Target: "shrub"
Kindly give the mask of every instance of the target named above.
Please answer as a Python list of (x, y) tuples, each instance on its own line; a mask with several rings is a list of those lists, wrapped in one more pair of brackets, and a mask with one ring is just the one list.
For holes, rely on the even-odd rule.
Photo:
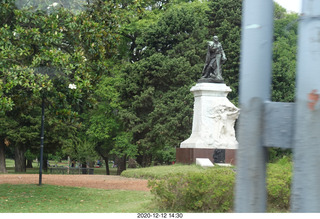
[(149, 186), (157, 201), (161, 207), (167, 210), (201, 212), (231, 212), (233, 205), (233, 194), (235, 178), (235, 173), (232, 169), (228, 168), (216, 167), (218, 168), (211, 168), (201, 173), (197, 172), (191, 173), (170, 175), (166, 180), (153, 180), (149, 181)]
[(128, 170), (122, 172), (121, 176), (127, 177), (130, 178), (134, 178), (155, 179), (159, 179), (157, 180), (163, 179), (167, 179), (168, 176), (182, 173), (193, 172), (204, 172), (205, 170), (204, 168), (198, 165), (188, 165), (188, 166), (181, 164), (176, 164), (172, 165), (154, 166), (150, 167), (134, 169), (126, 169)]
[(272, 163), (268, 164), (267, 175), (267, 184), (268, 204), (269, 208), (276, 209), (280, 209), (288, 211), (290, 206), (291, 187), (292, 175), (292, 163), (289, 157), (285, 156), (276, 163)]
[[(233, 210), (233, 201), (235, 177), (236, 173), (230, 168), (215, 167), (207, 169), (194, 165), (176, 165), (160, 166), (125, 171), (123, 176), (130, 177), (135, 177), (152, 179), (149, 183), (149, 187), (151, 187), (151, 191), (155, 196), (158, 205), (165, 210), (201, 212), (228, 212)], [(289, 212), (291, 191), (292, 171), (292, 164), (291, 157), (285, 156), (274, 163), (267, 164), (267, 183), (268, 211), (281, 212)]]

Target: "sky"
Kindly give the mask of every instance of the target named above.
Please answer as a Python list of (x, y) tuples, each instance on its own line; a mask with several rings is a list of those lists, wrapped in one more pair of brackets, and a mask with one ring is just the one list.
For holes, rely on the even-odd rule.
[(294, 11), (293, 12), (301, 13), (301, 5), (302, 0), (273, 0), (283, 7), (287, 9), (288, 12)]

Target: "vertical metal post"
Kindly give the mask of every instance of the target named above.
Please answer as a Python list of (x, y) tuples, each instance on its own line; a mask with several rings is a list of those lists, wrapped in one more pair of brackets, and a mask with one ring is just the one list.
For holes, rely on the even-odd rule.
[(302, 14), (300, 18), (299, 26), (297, 74), (296, 107), (296, 114), (294, 144), (294, 173), (293, 177), (291, 210), (294, 212), (320, 212), (320, 174), (319, 167), (320, 145), (320, 108), (319, 104), (320, 90), (320, 26), (320, 1), (308, 0), (304, 0), (302, 6)]
[(264, 102), (270, 99), (270, 91), (272, 63), (272, 48), (273, 26), (273, 0), (243, 0), (243, 7), (242, 33), (241, 52), (240, 79), (240, 105), (241, 111), (238, 125), (238, 134), (239, 148), (237, 152), (237, 181), (235, 191), (235, 212), (266, 212), (266, 181), (265, 177), (266, 173), (266, 150), (262, 144), (262, 131), (263, 108)]
[(43, 160), (43, 156), (44, 140), (44, 113), (45, 103), (45, 99), (43, 95), (42, 100), (42, 107), (41, 124), (41, 137), (40, 154), (40, 161), (39, 178), (39, 186), (43, 185), (42, 184), (42, 176)]

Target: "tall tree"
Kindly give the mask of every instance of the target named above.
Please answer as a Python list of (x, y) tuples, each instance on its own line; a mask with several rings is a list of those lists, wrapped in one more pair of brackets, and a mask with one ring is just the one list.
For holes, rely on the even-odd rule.
[[(223, 75), (225, 83), (233, 89), (228, 97), (234, 104), (238, 105), (238, 94), (240, 55), (240, 39), (242, 8), (242, 0), (217, 0), (206, 3), (192, 3), (171, 5), (165, 10), (158, 14), (149, 12), (154, 16), (138, 21), (140, 29), (135, 31), (136, 35), (133, 42), (129, 44), (131, 48), (131, 62), (123, 67), (123, 81), (121, 89), (121, 98), (124, 102), (123, 109), (120, 114), (128, 129), (133, 132), (133, 143), (138, 145), (138, 162), (144, 166), (150, 164), (151, 160), (164, 161), (164, 157), (168, 157), (174, 149), (183, 140), (189, 136), (191, 129), (193, 100), (189, 90), (200, 76), (203, 65), (207, 40), (211, 40), (214, 35), (219, 36), (228, 59), (223, 68)], [(291, 73), (284, 73), (292, 69), (294, 57), (296, 35), (294, 26), (290, 27), (290, 33), (283, 31), (284, 25), (293, 25), (292, 20), (296, 15), (286, 15), (281, 12), (282, 8), (276, 5), (275, 18), (275, 43), (274, 70), (280, 71), (275, 76), (273, 96), (283, 100), (292, 83), (280, 89), (281, 84), (289, 82), (292, 78)], [(283, 49), (291, 44), (292, 48)], [(286, 34), (290, 34), (290, 38), (286, 39)], [(129, 34), (131, 29), (127, 29)], [(281, 58), (277, 54), (281, 54)], [(286, 59), (285, 63), (282, 59)]]
[[(16, 98), (14, 98), (16, 105), (11, 111), (7, 112), (5, 120), (6, 120), (6, 138), (11, 142), (11, 146), (14, 147), (15, 155), (15, 172), (26, 172), (26, 162), (25, 153), (28, 148), (34, 147), (39, 144), (40, 140), (39, 138), (40, 120), (39, 116), (40, 114), (40, 106), (35, 106), (32, 99), (24, 99), (23, 103), (17, 101), (23, 99), (20, 96), (16, 102)], [(23, 96), (23, 94), (20, 95)]]
[(205, 54), (207, 30), (205, 26), (207, 19), (205, 12), (206, 8), (206, 4), (196, 2), (192, 3), (185, 3), (172, 6), (157, 17), (155, 21), (141, 29), (141, 36), (137, 37), (136, 42), (135, 55), (138, 55), (133, 63), (127, 63), (122, 70), (122, 83), (120, 83), (121, 98), (123, 101), (122, 109), (119, 114), (125, 124), (126, 130), (133, 132), (133, 144), (138, 145), (138, 153), (137, 160), (140, 165), (145, 166), (150, 165), (153, 157), (160, 162), (166, 161), (159, 151), (173, 151), (175, 147), (179, 146), (180, 142), (190, 135), (192, 120), (193, 97), (189, 91), (191, 87), (201, 75), (201, 71)]
[(296, 66), (297, 42), (298, 18), (298, 14), (294, 13), (286, 13), (286, 10), (276, 3), (275, 2), (274, 29), (273, 59), (273, 68), (272, 91), (272, 100), (282, 102), (294, 102), (295, 96), (295, 88)]
[(221, 43), (228, 59), (223, 66), (223, 77), (227, 85), (231, 87), (232, 91), (229, 93), (228, 97), (234, 104), (238, 105), (238, 87), (239, 77), (240, 55), (240, 42), (241, 38), (240, 34), (241, 30), (242, 8), (242, 0), (210, 0), (209, 3), (209, 9), (207, 12), (209, 20), (209, 24), (210, 38), (217, 34)]
[(115, 148), (115, 138), (121, 130), (121, 123), (117, 115), (120, 105), (119, 93), (115, 88), (115, 83), (118, 83), (118, 78), (105, 75), (101, 79), (98, 88), (95, 92), (97, 103), (92, 111), (91, 111), (87, 120), (87, 129), (86, 133), (90, 141), (94, 146), (96, 151), (104, 160), (106, 164), (106, 174), (110, 175), (109, 165), (108, 167), (110, 152)]
[[(81, 127), (81, 115), (94, 104), (93, 91), (99, 78), (106, 73), (109, 66), (107, 59), (115, 53), (118, 39), (117, 30), (118, 26), (116, 13), (117, 9), (113, 2), (96, 0), (82, 6), (83, 12), (73, 8), (65, 8), (61, 5), (56, 3), (48, 5), (41, 0), (38, 4), (28, 5), (30, 1), (25, 1), (26, 7), (15, 5), (15, 1), (11, 0), (1, 1), (1, 16), (7, 16), (0, 27), (0, 85), (0, 93), (3, 94), (1, 101), (2, 105), (1, 109), (11, 109), (14, 104), (17, 110), (23, 108), (17, 104), (23, 103), (24, 99), (34, 100), (33, 104), (45, 97), (50, 112), (60, 120), (66, 126)], [(73, 91), (67, 87), (71, 83), (76, 85), (77, 89)], [(11, 138), (11, 143), (15, 142), (16, 138)], [(19, 123), (16, 119), (13, 115), (12, 119)], [(5, 115), (10, 118), (10, 112)], [(24, 92), (24, 96), (18, 95)]]

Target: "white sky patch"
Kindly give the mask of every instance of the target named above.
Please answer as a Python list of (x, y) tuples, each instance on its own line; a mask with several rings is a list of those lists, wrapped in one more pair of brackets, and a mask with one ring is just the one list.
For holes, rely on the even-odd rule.
[(80, 12), (86, 9), (84, 6), (88, 4), (88, 0), (45, 0), (47, 1), (41, 0), (15, 0), (15, 4), (18, 9), (27, 9), (31, 11), (41, 10), (44, 11), (48, 11), (56, 9), (58, 9), (61, 7), (71, 11), (71, 12), (76, 13)]
[(301, 13), (302, 1), (303, 0), (273, 0), (283, 7), (289, 12), (292, 12)]

